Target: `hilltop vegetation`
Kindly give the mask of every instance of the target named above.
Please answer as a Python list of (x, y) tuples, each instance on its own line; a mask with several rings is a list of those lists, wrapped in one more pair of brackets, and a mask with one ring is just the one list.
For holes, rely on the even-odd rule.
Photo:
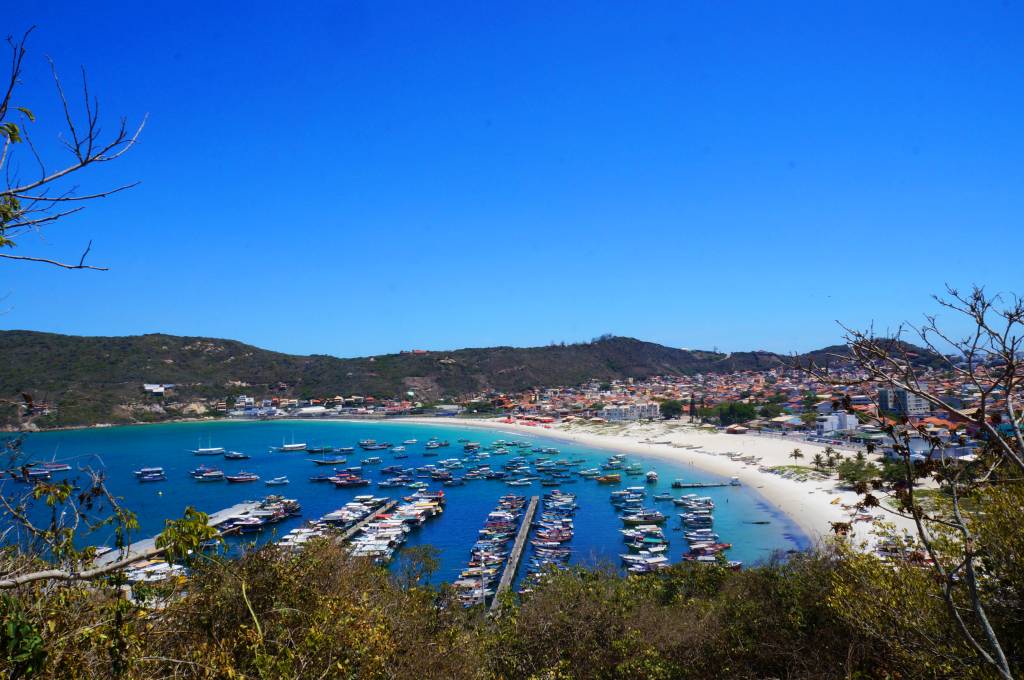
[[(793, 557), (737, 573), (721, 568), (680, 564), (661, 574), (623, 578), (611, 570), (574, 569), (556, 576), (520, 604), (506, 601), (498, 618), (461, 607), (451, 591), (421, 585), (416, 579), (430, 563), (429, 555), (411, 553), (395, 574), (346, 556), (340, 547), (325, 541), (311, 543), (295, 554), (268, 545), (236, 561), (206, 560), (198, 563), (187, 586), (135, 586), (136, 602), (118, 601), (86, 587), (22, 587), (0, 601), (0, 618), (18, 625), (2, 635), (6, 654), (0, 654), (0, 664), (12, 677), (69, 678), (295, 678), (596, 679), (629, 678), (984, 678), (992, 675), (954, 631), (938, 598), (929, 597), (929, 572), (911, 568), (898, 575), (874, 558), (841, 550)], [(1011, 608), (997, 612), (996, 627), (1010, 641), (1015, 666), (1020, 657), (1018, 622)]]
[(499, 347), (342, 359), (324, 355), (298, 356), (270, 351), (229, 340), (156, 334), (126, 337), (82, 337), (23, 331), (0, 332), (0, 351), (6, 359), (0, 366), (0, 396), (17, 401), (22, 392), (57, 406), (57, 414), (42, 425), (72, 425), (168, 417), (157, 409), (127, 413), (118, 406), (141, 402), (143, 382), (177, 384), (176, 400), (185, 404), (193, 399), (214, 399), (233, 394), (273, 394), (303, 398), (355, 394), (389, 398), (413, 390), (419, 399), (438, 400), (485, 390), (516, 391), (539, 386), (574, 385), (592, 378), (605, 380), (770, 367), (782, 362), (779, 356), (764, 353), (722, 354), (674, 349), (629, 338), (608, 337), (589, 343), (528, 348)]
[[(23, 393), (57, 406), (57, 414), (39, 421), (40, 426), (75, 425), (157, 420), (184, 414), (180, 410), (168, 412), (165, 403), (146, 403), (141, 389), (142, 383), (169, 383), (177, 385), (174, 401), (184, 408), (192, 400), (217, 399), (244, 393), (305, 398), (344, 395), (391, 397), (414, 391), (417, 399), (438, 401), (488, 390), (514, 392), (536, 387), (573, 386), (591, 379), (603, 380), (769, 369), (804, 357), (788, 357), (766, 352), (721, 353), (678, 349), (624, 337), (605, 336), (588, 343), (550, 345), (531, 348), (497, 347), (395, 354), (343, 359), (325, 355), (299, 356), (270, 351), (230, 340), (157, 334), (122, 337), (83, 337), (25, 331), (0, 331), (0, 399), (19, 402)], [(13, 410), (0, 411), (0, 423), (13, 424)]]

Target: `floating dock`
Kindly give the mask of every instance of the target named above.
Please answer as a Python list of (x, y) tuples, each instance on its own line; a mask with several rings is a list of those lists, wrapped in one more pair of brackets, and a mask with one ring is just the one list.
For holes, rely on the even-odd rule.
[(740, 484), (732, 482), (724, 482), (720, 483), (683, 483), (681, 484), (673, 483), (671, 488), (678, 489), (703, 488), (713, 488), (735, 486), (740, 486)]
[(339, 542), (346, 542), (356, 535), (366, 526), (381, 515), (389, 512), (398, 504), (398, 500), (390, 500), (378, 509), (372, 512), (363, 519), (347, 529), (339, 538)]
[(506, 563), (505, 568), (490, 606), (492, 611), (497, 608), (501, 595), (511, 587), (520, 563), (538, 504), (539, 496), (532, 496), (525, 513), (512, 550)]
[[(208, 525), (215, 528), (226, 522), (230, 518), (247, 514), (259, 506), (259, 502), (253, 501), (240, 503), (208, 515)], [(129, 559), (140, 555), (155, 548), (156, 537), (132, 542), (123, 556)], [(122, 559), (121, 550), (113, 549), (95, 558), (95, 566), (100, 567)]]

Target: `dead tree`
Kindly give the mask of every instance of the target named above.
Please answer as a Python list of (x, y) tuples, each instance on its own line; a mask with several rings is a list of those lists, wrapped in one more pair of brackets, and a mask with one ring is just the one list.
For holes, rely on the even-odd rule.
[[(827, 385), (847, 387), (859, 386), (872, 394), (880, 388), (903, 391), (926, 401), (936, 411), (944, 411), (983, 441), (977, 456), (959, 457), (946, 455), (946, 444), (919, 421), (905, 413), (879, 414), (875, 421), (890, 438), (894, 457), (902, 463), (902, 479), (891, 485), (878, 480), (861, 488), (863, 507), (878, 507), (877, 492), (893, 494), (899, 514), (913, 520), (917, 539), (937, 580), (944, 603), (957, 630), (982, 661), (1004, 678), (1014, 677), (1003, 646), (991, 622), (992, 595), (984, 573), (983, 548), (963, 502), (981, 489), (1000, 484), (1020, 484), (1024, 474), (1024, 415), (1020, 409), (1024, 332), (1024, 302), (1016, 296), (989, 295), (979, 286), (965, 294), (947, 286), (946, 295), (934, 297), (940, 306), (968, 325), (969, 331), (961, 336), (944, 329), (935, 315), (926, 315), (922, 326), (907, 324), (885, 337), (844, 327), (848, 355), (835, 355), (829, 366), (810, 364), (800, 367)], [(931, 478), (949, 501), (948, 507), (926, 508), (914, 492), (923, 478)], [(970, 408), (934, 387), (937, 378), (953, 378), (972, 393), (976, 405)], [(924, 443), (915, 454), (910, 445), (913, 440)], [(905, 341), (909, 337), (924, 347), (916, 347)], [(845, 373), (837, 372), (836, 365), (849, 367)]]
[[(54, 63), (50, 60), (50, 68), (64, 116), (64, 132), (59, 135), (59, 142), (70, 155), (68, 160), (55, 164), (47, 159), (32, 139), (31, 130), (35, 117), (31, 109), (18, 100), (27, 40), (32, 32), (31, 28), (18, 40), (8, 37), (11, 54), (9, 77), (3, 82), (0, 101), (0, 172), (5, 180), (0, 195), (0, 259), (42, 263), (68, 269), (106, 270), (106, 268), (85, 264), (93, 243), (90, 239), (77, 261), (68, 262), (42, 257), (1, 252), (15, 247), (23, 236), (39, 232), (44, 228), (84, 209), (89, 202), (104, 198), (136, 186), (139, 182), (83, 193), (75, 182), (86, 168), (116, 160), (135, 145), (146, 122), (145, 116), (137, 126), (129, 127), (126, 118), (121, 118), (113, 134), (105, 134), (101, 126), (99, 101), (91, 94), (84, 68), (82, 72), (81, 101), (76, 105), (69, 101)], [(27, 158), (30, 169), (22, 173), (18, 160), (18, 150)]]

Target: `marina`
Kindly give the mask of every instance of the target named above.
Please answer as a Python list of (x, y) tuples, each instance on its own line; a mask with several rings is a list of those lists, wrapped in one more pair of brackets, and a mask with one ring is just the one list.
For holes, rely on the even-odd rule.
[[(50, 460), (60, 451), (53, 464), (70, 466), (68, 470), (42, 470), (56, 479), (73, 478), (78, 467), (103, 465), (110, 489), (139, 517), (139, 534), (152, 537), (162, 530), (165, 519), (179, 517), (187, 504), (215, 515), (278, 488), (300, 503), (305, 518), (323, 518), (364, 496), (398, 502), (387, 514), (397, 513), (403, 504), (428, 502), (422, 494), (444, 493), (444, 502), (455, 510), (430, 516), (429, 521), (404, 521), (408, 532), (383, 523), (376, 537), (383, 562), (390, 563), (401, 548), (428, 544), (438, 549), (439, 568), (430, 577), (431, 583), (456, 582), (465, 568), (467, 551), (480, 537), (479, 532), (500, 497), (511, 494), (523, 497), (523, 515), (531, 497), (539, 497), (532, 524), (546, 523), (528, 536), (509, 587), (521, 590), (534, 573), (552, 565), (619, 563), (623, 544), (622, 529), (661, 519), (653, 514), (623, 522), (623, 509), (660, 512), (666, 536), (678, 535), (683, 507), (673, 504), (672, 480), (709, 485), (701, 491), (715, 499), (714, 530), (731, 541), (730, 558), (750, 564), (770, 557), (774, 551), (800, 548), (807, 541), (786, 518), (751, 491), (693, 469), (635, 455), (615, 455), (567, 442), (546, 439), (541, 433), (480, 432), (439, 421), (435, 424), (339, 422), (230, 422), (139, 426), (34, 434), (25, 443), (34, 460)], [(255, 522), (227, 535), (229, 549), (286, 537), (292, 530), (302, 530), (287, 543), (300, 543), (311, 535), (308, 519), (290, 515), (281, 518), (272, 531), (259, 531)], [(554, 523), (571, 519), (548, 494), (564, 496), (571, 490), (572, 502), (588, 509), (574, 518), (571, 545), (539, 540), (539, 531), (555, 538)], [(311, 465), (346, 448), (358, 450), (386, 445), (364, 456), (382, 460), (365, 466)], [(297, 442), (330, 442), (331, 454), (295, 455), (269, 450), (293, 439)], [(190, 452), (198, 440), (246, 455), (244, 459), (194, 457)], [(665, 556), (672, 564), (683, 560), (689, 551), (681, 536), (666, 544)], [(504, 548), (510, 557), (521, 524), (516, 523)], [(492, 589), (496, 591), (507, 563), (494, 567)], [(594, 477), (620, 474), (619, 483), (600, 484)], [(289, 479), (288, 486), (265, 487), (266, 480)], [(608, 501), (629, 490), (621, 508)], [(90, 539), (94, 545), (113, 540), (101, 533)], [(645, 492), (639, 507), (634, 496), (638, 488)]]
[(502, 594), (510, 589), (519, 567), (533, 519), (537, 508), (538, 496), (532, 496), (516, 537), (515, 543), (509, 556), (491, 604), (492, 609), (497, 607)]

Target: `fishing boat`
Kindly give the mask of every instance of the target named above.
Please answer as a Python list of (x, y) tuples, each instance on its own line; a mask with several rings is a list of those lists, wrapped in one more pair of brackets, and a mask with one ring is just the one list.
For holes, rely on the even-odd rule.
[(318, 446), (313, 447), (307, 447), (305, 450), (309, 453), (318, 454), (322, 454), (333, 453), (335, 450), (335, 448), (331, 446)]
[(372, 465), (381, 464), (383, 460), (379, 457), (375, 456), (373, 457), (369, 457), (362, 460), (361, 463), (363, 465)]
[(713, 516), (709, 513), (702, 513), (692, 512), (680, 514), (679, 516), (685, 526), (696, 528), (709, 528), (713, 523)]
[(164, 475), (165, 471), (163, 467), (144, 467), (132, 472), (136, 477), (140, 477), (150, 475)]
[(596, 481), (601, 484), (615, 484), (621, 482), (621, 475), (617, 474), (608, 474), (596, 477)]
[(136, 473), (139, 482), (144, 483), (166, 481), (166, 476), (162, 468), (148, 468), (153, 471), (141, 474)]
[(658, 501), (666, 501), (675, 500), (670, 492), (664, 492), (662, 493), (656, 494), (653, 496), (653, 500)]
[(343, 488), (363, 486), (368, 486), (371, 482), (371, 481), (354, 474), (346, 472), (340, 472), (329, 479), (337, 488)]
[(330, 465), (343, 465), (347, 463), (347, 459), (343, 457), (338, 457), (328, 458), (324, 458), (314, 459), (308, 459), (312, 462), (317, 465), (325, 466)]
[(204, 483), (224, 481), (225, 477), (224, 472), (220, 470), (210, 470), (194, 476), (194, 479), (198, 482)]
[(71, 465), (66, 463), (48, 462), (37, 462), (39, 463), (34, 463), (29, 466), (38, 469), (44, 469), (51, 473), (56, 472), (71, 471)]
[(260, 479), (256, 474), (244, 471), (240, 471), (238, 474), (232, 475), (226, 475), (226, 478), (229, 483), (245, 483), (258, 481)]
[(225, 459), (230, 460), (240, 460), (247, 459), (251, 458), (251, 456), (242, 452), (232, 451), (228, 451), (223, 454)]
[(289, 484), (289, 480), (287, 476), (280, 476), (265, 481), (265, 486), (281, 486)]
[(659, 524), (666, 522), (666, 516), (657, 510), (641, 510), (641, 511), (622, 516), (621, 518), (624, 524), (628, 525)]

